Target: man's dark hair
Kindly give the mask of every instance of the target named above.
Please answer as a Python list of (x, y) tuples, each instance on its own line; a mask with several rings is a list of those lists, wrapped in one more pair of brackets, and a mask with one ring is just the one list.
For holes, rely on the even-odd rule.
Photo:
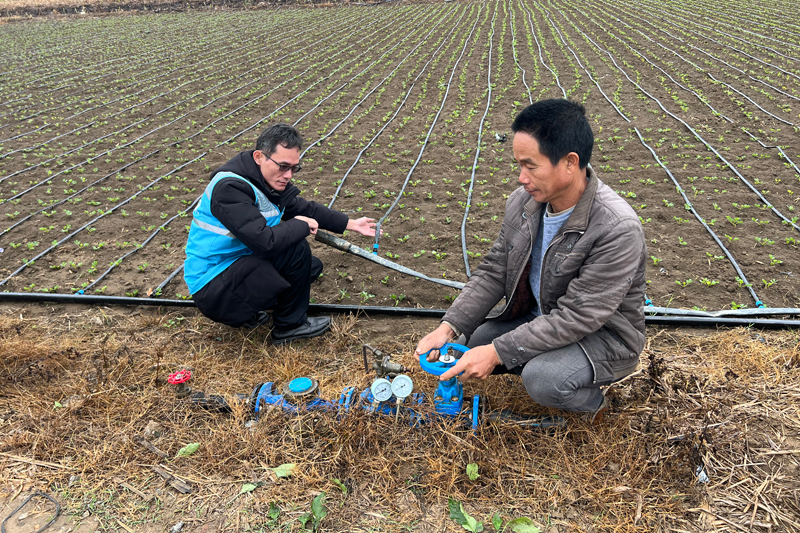
[(301, 149), (303, 145), (303, 140), (298, 130), (292, 126), (285, 124), (275, 124), (265, 129), (259, 136), (256, 143), (256, 150), (262, 151), (265, 155), (270, 156), (275, 153), (278, 145), (288, 149)]
[(522, 110), (515, 119), (512, 125), (512, 132), (523, 132), (535, 138), (539, 146), (539, 151), (555, 165), (564, 157), (571, 152), (575, 152), (579, 157), (579, 168), (584, 169), (589, 162), (591, 157), (594, 139), (593, 132), (586, 116), (584, 106), (578, 103), (564, 99), (550, 99), (536, 102)]

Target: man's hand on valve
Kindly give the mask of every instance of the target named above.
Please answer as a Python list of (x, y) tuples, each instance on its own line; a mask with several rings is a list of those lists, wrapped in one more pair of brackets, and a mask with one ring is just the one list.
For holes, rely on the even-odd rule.
[(492, 344), (479, 346), (469, 350), (456, 362), (455, 366), (440, 376), (441, 381), (447, 380), (462, 373), (459, 380), (464, 381), (470, 379), (477, 378), (482, 380), (488, 378), (496, 366), (502, 364), (496, 351)]

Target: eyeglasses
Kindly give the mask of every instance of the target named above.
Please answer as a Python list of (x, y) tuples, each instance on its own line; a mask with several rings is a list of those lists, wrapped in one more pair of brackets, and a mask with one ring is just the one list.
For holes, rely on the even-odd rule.
[(262, 154), (266, 157), (271, 161), (276, 164), (280, 172), (292, 171), (293, 174), (302, 171), (302, 164), (291, 165), (287, 164), (279, 163), (267, 155), (262, 152)]

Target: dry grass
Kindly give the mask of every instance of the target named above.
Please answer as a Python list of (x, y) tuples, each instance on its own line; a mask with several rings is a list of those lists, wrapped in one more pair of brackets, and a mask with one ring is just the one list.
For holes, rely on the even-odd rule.
[[(5, 306), (0, 317), (0, 482), (6, 495), (35, 488), (54, 493), (76, 513), (94, 512), (109, 529), (121, 522), (135, 530), (155, 521), (163, 530), (167, 508), (194, 528), (300, 531), (299, 516), (308, 511), (313, 495), (326, 490), (329, 515), (323, 522), (323, 531), (464, 531), (447, 517), (447, 498), (461, 500), (469, 513), (484, 521), (497, 511), (506, 519), (527, 515), (548, 531), (800, 531), (798, 459), (800, 455), (800, 352), (793, 333), (715, 332), (651, 330), (641, 372), (608, 391), (614, 409), (597, 429), (571, 416), (569, 429), (546, 435), (501, 422), (487, 422), (475, 437), (460, 424), (437, 422), (420, 429), (358, 411), (340, 419), (334, 414), (291, 416), (273, 412), (248, 429), (244, 408), (226, 416), (190, 407), (164, 382), (168, 373), (186, 365), (195, 370), (194, 388), (208, 392), (249, 393), (255, 383), (269, 380), (280, 384), (303, 373), (319, 379), (323, 397), (335, 399), (348, 384), (363, 389), (371, 382), (360, 361), (361, 344), (368, 341), (413, 369), (412, 346), (434, 324), (430, 321), (337, 317), (333, 334), (277, 350), (270, 344), (267, 328), (246, 332), (220, 327), (190, 313), (96, 309), (61, 312)], [(500, 377), (467, 385), (467, 394), (480, 393), (496, 407), (512, 407), (521, 412), (546, 413), (530, 402), (517, 378)], [(160, 423), (165, 433), (152, 443), (171, 457), (163, 460), (135, 442), (150, 419)], [(160, 464), (193, 487), (185, 496), (170, 487), (151, 467)], [(280, 480), (268, 469), (284, 463), (298, 464), (294, 477)], [(415, 371), (416, 390), (433, 392), (436, 378)], [(200, 451), (188, 458), (173, 459), (178, 449), (190, 442), (201, 442)], [(481, 476), (473, 483), (465, 474), (466, 464), (478, 463)], [(244, 482), (263, 482), (254, 492), (235, 498)], [(694, 471), (703, 463), (711, 482), (698, 485)], [(266, 517), (272, 501), (282, 509), (275, 523)], [(347, 495), (332, 480), (338, 479), (349, 488)]]

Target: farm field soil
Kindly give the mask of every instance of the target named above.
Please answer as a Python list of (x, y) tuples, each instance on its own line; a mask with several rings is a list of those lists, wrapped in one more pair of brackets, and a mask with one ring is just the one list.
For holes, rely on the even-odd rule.
[[(585, 104), (596, 138), (591, 163), (603, 181), (625, 198), (640, 216), (649, 245), (647, 302), (658, 306), (705, 309), (800, 306), (800, 224), (796, 201), (800, 178), (796, 102), (800, 97), (800, 39), (773, 19), (795, 26), (782, 4), (746, 3), (737, 11), (703, 2), (655, 4), (496, 1), (487, 3), (401, 4), (330, 9), (204, 12), (21, 22), (0, 27), (0, 43), (6, 68), (0, 88), (0, 291), (189, 298), (181, 270), (191, 213), (213, 170), (239, 151), (251, 148), (258, 133), (274, 121), (295, 124), (305, 137), (304, 170), (294, 177), (304, 196), (350, 214), (378, 218), (385, 233), (378, 242), (356, 235), (345, 236), (357, 245), (432, 277), (465, 282), (497, 238), (506, 199), (516, 188), (518, 172), (509, 142), (498, 142), (519, 110), (538, 99), (566, 96)], [(447, 307), (458, 291), (409, 277), (314, 243), (327, 268), (311, 297), (318, 303)]]
[[(294, 376), (306, 375), (319, 379), (321, 397), (334, 400), (348, 385), (363, 391), (373, 379), (364, 370), (360, 350), (366, 342), (410, 368), (416, 391), (431, 395), (437, 379), (421, 372), (410, 354), (419, 338), (436, 325), (436, 320), (335, 316), (331, 334), (279, 348), (272, 347), (266, 327), (245, 332), (213, 324), (193, 310), (180, 313), (148, 308), (96, 308), (3, 304), (0, 309), (0, 502), (6, 510), (36, 489), (56, 497), (65, 509), (61, 521), (104, 531), (166, 531), (181, 520), (187, 531), (302, 531), (298, 519), (311, 510), (311, 500), (324, 491), (327, 515), (321, 522), (322, 531), (464, 531), (449, 517), (448, 499), (456, 500), (490, 532), (494, 513), (504, 522), (525, 516), (547, 533), (590, 531), (704, 531), (732, 524), (753, 525), (753, 531), (796, 531), (800, 509), (792, 495), (798, 488), (800, 350), (795, 333), (666, 329), (650, 328), (639, 372), (608, 390), (611, 409), (601, 425), (593, 426), (567, 412), (568, 428), (549, 433), (523, 428), (509, 421), (485, 419), (475, 435), (459, 423), (438, 421), (419, 427), (356, 409), (339, 418), (334, 412), (292, 416), (273, 409), (252, 426), (242, 406), (227, 414), (202, 410), (179, 398), (165, 376), (184, 367), (193, 369), (192, 390), (220, 394), (232, 402), (237, 393), (248, 394), (256, 383), (273, 380), (279, 388)], [(532, 415), (558, 414), (532, 404), (517, 377), (499, 376), (483, 382), (466, 382), (465, 395), (480, 394), (490, 410), (503, 408)], [(13, 522), (16, 532), (45, 522), (51, 507), (25, 508), (28, 519)], [(275, 467), (294, 463), (290, 477), (277, 477)], [(172, 473), (183, 483), (168, 484), (156, 471)], [(195, 453), (177, 458), (179, 449), (199, 442)], [(479, 478), (469, 480), (468, 464), (477, 464)], [(697, 482), (700, 469), (710, 478), (708, 483)], [(761, 504), (754, 510), (747, 504), (757, 498)]]

